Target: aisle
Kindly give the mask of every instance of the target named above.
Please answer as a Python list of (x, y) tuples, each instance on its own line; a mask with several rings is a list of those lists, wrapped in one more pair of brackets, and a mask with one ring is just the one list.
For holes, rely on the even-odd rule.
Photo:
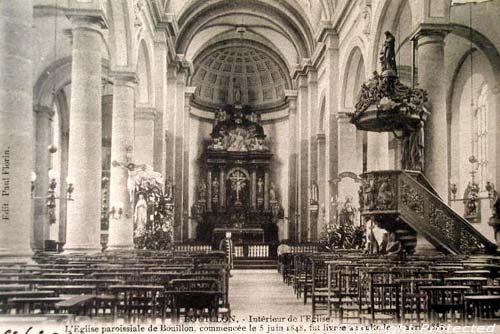
[(281, 275), (275, 270), (233, 270), (229, 285), (229, 297), (232, 313), (235, 316), (240, 319), (248, 319), (248, 315), (257, 316), (280, 316), (287, 317), (291, 315), (298, 316), (311, 314), (311, 304), (305, 305), (301, 300), (296, 299), (292, 287), (283, 283)]

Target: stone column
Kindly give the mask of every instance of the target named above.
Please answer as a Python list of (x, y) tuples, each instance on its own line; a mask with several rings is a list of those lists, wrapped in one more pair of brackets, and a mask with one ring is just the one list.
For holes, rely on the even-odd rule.
[[(110, 209), (115, 208), (117, 211), (119, 207), (123, 207), (123, 215), (109, 216), (109, 235), (108, 250), (125, 249), (133, 249), (134, 245), (133, 238), (133, 217), (134, 209), (133, 204), (135, 199), (130, 197), (127, 186), (128, 176), (128, 171), (123, 165), (130, 162), (135, 162), (135, 156), (130, 154), (134, 152), (134, 100), (135, 96), (134, 91), (137, 79), (135, 73), (129, 72), (112, 72), (112, 78), (114, 83), (113, 92), (113, 108), (111, 150), (110, 202)], [(116, 164), (118, 161), (121, 165)]]
[[(344, 158), (338, 160), (338, 166), (339, 174), (345, 172), (350, 172), (359, 175), (362, 171), (362, 160), (358, 160), (363, 157), (356, 151), (363, 148), (357, 145), (357, 131), (355, 126), (349, 122), (349, 117), (345, 112), (337, 113), (338, 131), (340, 140), (338, 145), (339, 156)], [(360, 184), (353, 179), (346, 176), (345, 178), (341, 179), (338, 185), (338, 198), (341, 203), (345, 202), (347, 198), (351, 198), (354, 206), (358, 207), (358, 192)]]
[(101, 111), (102, 77), (101, 51), (102, 47), (101, 18), (88, 16), (71, 16), (73, 45), (72, 54), (72, 86), (71, 90), (69, 158), (68, 174), (74, 185), (73, 201), (68, 202), (67, 242), (64, 249), (69, 252), (89, 252), (101, 250), (100, 237), (101, 193), (101, 172), (102, 116)]
[(288, 199), (289, 203), (288, 208), (288, 234), (285, 238), (290, 238), (294, 240), (298, 237), (296, 234), (298, 221), (296, 215), (298, 214), (297, 199), (297, 147), (296, 130), (297, 96), (297, 91), (286, 91), (285, 93), (289, 111), (289, 156), (288, 163), (289, 167), (288, 184)]
[[(317, 71), (311, 66), (308, 71), (308, 75), (307, 79), (308, 83), (308, 107), (309, 111), (308, 124), (308, 137), (309, 143), (308, 162), (308, 204), (310, 201), (310, 192), (313, 182), (318, 180), (317, 161), (317, 147), (315, 138), (319, 122), (319, 113), (317, 109), (318, 92)], [(318, 234), (318, 213), (308, 209), (307, 226), (307, 240), (317, 240)]]
[(33, 22), (33, 4), (31, 0), (24, 1), (0, 1), (0, 19), (2, 23), (0, 27), (0, 71), (2, 78), (0, 82), (0, 252), (0, 261), (28, 260), (32, 253), (30, 245), (30, 238), (32, 227), (32, 211), (30, 210), (31, 176), (33, 169), (33, 93), (33, 85), (32, 81), (33, 69), (31, 56), (33, 44), (32, 36)]
[(160, 172), (165, 178), (166, 158), (165, 160), (166, 144), (166, 130), (165, 115), (168, 111), (166, 102), (167, 96), (167, 84), (168, 62), (168, 54), (167, 35), (165, 30), (161, 31), (157, 31), (153, 34), (154, 41), (155, 69), (154, 73), (155, 91), (155, 104), (157, 113), (157, 117), (155, 121), (154, 150), (154, 170)]
[[(61, 182), (59, 192), (61, 198), (67, 198), (67, 187), (68, 165), (68, 157), (69, 137), (69, 133), (67, 130), (62, 132), (61, 137), (60, 151), (61, 153), (61, 176), (60, 178)], [(66, 243), (67, 214), (68, 200), (61, 200), (59, 208), (59, 218), (58, 241), (62, 244)]]
[(207, 195), (207, 211), (210, 212), (212, 211), (212, 170), (209, 169), (207, 172), (207, 190), (208, 188)]
[(252, 209), (256, 209), (257, 207), (257, 180), (256, 169), (253, 169), (251, 175), (251, 203)]
[(184, 215), (184, 196), (183, 194), (185, 190), (183, 187), (184, 183), (183, 171), (184, 159), (184, 116), (184, 92), (186, 84), (186, 79), (187, 73), (183, 70), (177, 71), (176, 80), (176, 101), (174, 113), (174, 122), (173, 126), (174, 134), (174, 174), (175, 194), (174, 203), (175, 201), (174, 218), (175, 223), (174, 228), (174, 240), (177, 242), (182, 242), (185, 234)]
[(171, 179), (175, 184), (174, 177), (174, 166), (175, 162), (174, 149), (175, 143), (174, 126), (176, 105), (177, 73), (174, 65), (169, 65), (167, 69), (167, 97), (165, 102), (166, 108), (163, 115), (163, 120), (165, 143), (165, 153), (164, 158), (165, 168), (162, 173), (166, 179)]
[(264, 177), (264, 209), (267, 210), (269, 209), (269, 198), (270, 180), (269, 173), (266, 169)]
[(424, 159), (424, 172), (440, 196), (446, 200), (448, 196), (448, 152), (447, 141), (448, 137), (447, 132), (448, 128), (447, 124), (446, 105), (446, 87), (444, 66), (445, 62), (444, 55), (444, 40), (446, 33), (441, 31), (429, 30), (421, 30), (417, 36), (418, 44), (417, 48), (418, 52), (418, 75), (419, 87), (425, 89), (428, 93), (431, 114), (425, 125), (424, 148), (425, 152)]
[(135, 123), (134, 132), (135, 136), (134, 143), (134, 162), (140, 164), (146, 164), (152, 167), (154, 162), (153, 155), (154, 157), (154, 135), (156, 112), (155, 108), (143, 107), (136, 107), (135, 112)]
[(309, 200), (309, 173), (308, 171), (309, 159), (308, 155), (309, 151), (309, 129), (308, 131), (309, 123), (308, 119), (310, 111), (308, 107), (308, 98), (307, 77), (303, 75), (298, 78), (299, 93), (298, 96), (298, 127), (297, 132), (299, 135), (300, 141), (298, 145), (299, 152), (298, 157), (298, 201), (300, 209), (299, 242), (306, 241), (309, 234), (308, 228)]
[(190, 205), (189, 200), (189, 150), (190, 132), (192, 131), (190, 125), (191, 120), (190, 115), (190, 110), (191, 106), (190, 104), (191, 98), (195, 91), (195, 87), (186, 87), (184, 94), (184, 111), (183, 115), (184, 119), (183, 140), (184, 144), (183, 151), (183, 159), (182, 168), (183, 172), (182, 176), (183, 188), (183, 219), (184, 223), (187, 227), (187, 229), (184, 233), (184, 239), (190, 239), (194, 238), (195, 234), (195, 227), (193, 223), (193, 220), (189, 218), (189, 209)]
[(220, 171), (220, 178), (219, 182), (220, 186), (219, 196), (220, 196), (219, 200), (220, 200), (219, 204), (221, 209), (225, 209), (226, 205), (226, 188), (225, 184), (226, 180), (225, 175), (225, 171), (226, 170), (222, 169)]
[(382, 170), (387, 170), (389, 167), (389, 158), (388, 137), (388, 133), (367, 132), (367, 171)]
[(337, 119), (336, 115), (339, 111), (340, 99), (339, 87), (338, 82), (341, 82), (339, 64), (339, 37), (334, 28), (327, 27), (324, 31), (323, 40), (326, 46), (326, 53), (325, 57), (326, 65), (326, 71), (325, 75), (327, 83), (326, 108), (328, 115), (328, 128), (325, 133), (327, 146), (326, 150), (327, 158), (326, 158), (328, 167), (327, 171), (328, 179), (328, 185), (325, 192), (325, 215), (327, 221), (334, 221), (336, 213), (332, 201), (336, 199), (337, 195), (337, 189), (335, 183), (330, 182), (338, 177), (338, 166), (339, 160), (338, 148), (339, 140)]
[(320, 234), (326, 230), (326, 207), (329, 203), (327, 198), (325, 196), (325, 184), (327, 184), (326, 175), (326, 166), (325, 162), (326, 150), (325, 134), (318, 134), (315, 139), (317, 146), (316, 159), (318, 167), (318, 188), (319, 208), (317, 217), (318, 221), (317, 232), (319, 236)]
[[(35, 138), (35, 171), (37, 178), (35, 183), (34, 202), (33, 240), (32, 247), (34, 251), (43, 251), (45, 247), (45, 240), (50, 239), (50, 223), (48, 217), (47, 203), (46, 196), (47, 196), (49, 181), (48, 172), (50, 168), (50, 154), (48, 148), (51, 143), (51, 123), (55, 112), (51, 108), (44, 106), (35, 106), (34, 109), (36, 119)], [(60, 188), (60, 183), (57, 187)]]

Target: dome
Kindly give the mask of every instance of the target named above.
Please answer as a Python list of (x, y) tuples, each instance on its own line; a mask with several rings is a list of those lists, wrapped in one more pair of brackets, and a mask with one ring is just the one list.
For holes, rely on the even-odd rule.
[(235, 89), (239, 89), (241, 96), (241, 103), (257, 108), (264, 108), (284, 102), (284, 90), (289, 88), (288, 80), (282, 66), (270, 55), (258, 49), (245, 46), (233, 46), (213, 51), (205, 57), (197, 57), (194, 63), (195, 69), (191, 85), (196, 87), (195, 100), (199, 103), (211, 106), (219, 106), (225, 104), (231, 104), (235, 102), (233, 97)]

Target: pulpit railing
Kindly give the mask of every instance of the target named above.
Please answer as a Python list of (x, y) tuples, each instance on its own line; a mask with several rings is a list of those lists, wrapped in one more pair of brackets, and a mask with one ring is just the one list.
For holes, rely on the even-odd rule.
[(394, 230), (400, 227), (401, 223), (405, 223), (417, 232), (421, 234), (439, 249), (452, 254), (469, 254), (489, 252), (496, 250), (496, 246), (478, 231), (466, 220), (440, 199), (430, 187), (418, 181), (422, 179), (418, 172), (395, 171), (375, 171), (362, 174), (363, 181), (361, 202), (362, 206), (361, 214), (366, 217), (371, 217), (385, 228), (389, 230)]

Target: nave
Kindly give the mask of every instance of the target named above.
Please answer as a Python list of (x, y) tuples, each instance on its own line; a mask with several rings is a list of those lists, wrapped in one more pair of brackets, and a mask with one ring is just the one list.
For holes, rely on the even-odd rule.
[(282, 325), (293, 317), (309, 322), (313, 319), (334, 324), (350, 324), (357, 325), (401, 323), (415, 325), (431, 323), (462, 325), (491, 325), (500, 319), (500, 260), (493, 256), (414, 256), (403, 259), (389, 256), (367, 255), (358, 250), (339, 250), (332, 252), (293, 251), (279, 255), (276, 269), (229, 270), (225, 253), (217, 251), (189, 252), (185, 251), (153, 252), (149, 251), (122, 253), (107, 252), (97, 256), (44, 254), (36, 257), (36, 263), (0, 263), (0, 322), (1, 326), (28, 320), (48, 324), (77, 324), (90, 322), (135, 324), (150, 323), (176, 324), (197, 322), (240, 323), (266, 323), (265, 317), (282, 318), (274, 325)]

